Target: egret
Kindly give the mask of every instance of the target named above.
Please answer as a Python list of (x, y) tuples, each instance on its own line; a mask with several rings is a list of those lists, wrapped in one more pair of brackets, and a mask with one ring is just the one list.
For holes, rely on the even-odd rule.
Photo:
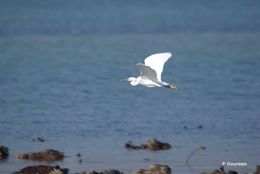
[(137, 68), (140, 72), (140, 76), (138, 77), (130, 77), (126, 79), (121, 80), (124, 81), (129, 81), (132, 86), (142, 85), (146, 87), (166, 87), (172, 89), (177, 89), (176, 85), (174, 84), (170, 84), (161, 80), (161, 77), (163, 70), (165, 62), (173, 55), (169, 52), (165, 52), (167, 53), (158, 53), (151, 55), (144, 60), (144, 64), (140, 63), (136, 64)]

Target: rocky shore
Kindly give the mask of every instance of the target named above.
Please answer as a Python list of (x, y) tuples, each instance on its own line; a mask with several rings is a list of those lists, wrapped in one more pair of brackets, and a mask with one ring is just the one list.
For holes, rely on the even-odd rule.
[(30, 160), (37, 161), (44, 161), (48, 162), (59, 161), (63, 160), (64, 156), (63, 152), (60, 152), (56, 150), (50, 149), (47, 150), (38, 152), (33, 152), (21, 154), (16, 155), (16, 159)]
[[(43, 162), (46, 163), (46, 162), (51, 163), (57, 161), (62, 161), (65, 157), (64, 153), (53, 149), (49, 149), (44, 151), (24, 153), (16, 155), (16, 159), (23, 160), (28, 160), (37, 161), (41, 163)], [(69, 174), (69, 169), (65, 168), (61, 168), (60, 166), (45, 165), (41, 165), (29, 166), (23, 168), (18, 171), (13, 172), (12, 174)], [(155, 139), (147, 140), (147, 143), (138, 145), (135, 145), (130, 141), (124, 145), (128, 149), (138, 149), (161, 150), (167, 150), (172, 147), (169, 143), (161, 142)], [(171, 174), (172, 170), (169, 165), (159, 164), (152, 164), (145, 169), (141, 168), (137, 169), (133, 169), (132, 174)], [(95, 170), (85, 171), (75, 174), (122, 174), (124, 173), (116, 169), (109, 169), (99, 172)], [(200, 174), (238, 174), (238, 171), (226, 171), (223, 166), (218, 169), (211, 171), (206, 171)], [(9, 155), (9, 148), (5, 146), (0, 145), (0, 160), (6, 159)], [(260, 174), (260, 166), (258, 165), (255, 172), (250, 172), (246, 174)], [(82, 154), (78, 153), (76, 157), (80, 158)]]
[(159, 141), (156, 139), (150, 139), (152, 140), (148, 140), (146, 143), (138, 145), (133, 144), (133, 142), (131, 140), (129, 141), (125, 144), (125, 148), (130, 149), (138, 150), (139, 149), (159, 150), (167, 150), (172, 148), (172, 146), (168, 143)]

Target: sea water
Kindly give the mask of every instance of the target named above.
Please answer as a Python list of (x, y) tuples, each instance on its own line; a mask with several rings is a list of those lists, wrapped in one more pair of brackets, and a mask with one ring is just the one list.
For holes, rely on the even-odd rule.
[[(136, 168), (145, 168), (151, 164), (159, 163), (169, 165), (174, 173), (197, 173), (218, 168), (223, 163), (247, 163), (247, 166), (226, 166), (226, 168), (242, 172), (253, 171), (259, 162), (260, 128), (260, 22), (260, 4), (256, 1), (189, 1), (185, 2), (171, 1), (61, 1), (14, 1), (0, 1), (0, 144), (9, 147), (10, 155), (8, 159), (0, 163), (0, 173), (11, 173), (29, 165), (38, 165), (43, 163), (19, 160), (15, 160), (15, 154), (38, 151), (51, 148), (64, 152), (66, 157), (63, 161), (51, 164), (69, 168), (72, 174), (93, 169), (98, 171), (114, 168), (129, 174)], [(173, 56), (165, 65), (162, 80), (176, 84), (178, 89), (133, 87), (119, 80), (127, 77), (140, 75), (134, 64), (142, 63), (145, 57), (158, 52), (172, 52)], [(152, 138), (171, 143), (173, 149), (166, 151), (127, 151), (123, 144), (130, 140), (139, 145)], [(190, 153), (199, 146), (205, 146), (206, 150), (195, 153), (190, 159), (188, 165), (184, 163)], [(32, 139), (41, 136), (46, 139), (44, 143), (33, 142)], [(78, 161), (77, 152), (82, 155), (80, 164)]]

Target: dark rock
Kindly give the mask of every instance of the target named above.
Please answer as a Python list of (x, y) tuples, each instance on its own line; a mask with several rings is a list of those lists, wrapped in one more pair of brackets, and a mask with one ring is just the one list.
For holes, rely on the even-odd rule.
[(135, 170), (131, 173), (136, 174), (147, 174), (145, 172), (148, 170), (142, 169), (137, 169)]
[(148, 145), (148, 149), (155, 150), (166, 150), (171, 148), (171, 145), (169, 143), (161, 142), (155, 139), (151, 139), (153, 140), (149, 140), (146, 144)]
[(78, 163), (82, 163), (83, 161), (81, 158), (82, 155), (79, 153), (76, 154), (76, 155), (78, 159)]
[(253, 174), (260, 174), (260, 165), (257, 165), (256, 168), (256, 172)]
[(197, 148), (200, 148), (202, 150), (206, 150), (206, 147), (204, 146), (200, 146)]
[(171, 148), (171, 145), (169, 143), (161, 142), (155, 139), (150, 139), (152, 140), (148, 140), (148, 142), (144, 144), (139, 145), (135, 145), (131, 142), (133, 141), (129, 141), (129, 142), (125, 144), (125, 147), (129, 149), (143, 149), (158, 150), (167, 150)]
[(16, 158), (19, 159), (31, 160), (38, 161), (44, 161), (51, 162), (56, 161), (63, 160), (64, 156), (65, 155), (61, 152), (51, 149), (49, 149), (49, 150), (37, 152), (27, 153), (17, 155)]
[(19, 171), (18, 171), (13, 174), (68, 174), (68, 169), (63, 168), (63, 169), (58, 166), (38, 165), (40, 166), (29, 166), (24, 168)]
[(76, 156), (78, 157), (80, 157), (83, 156), (79, 153), (78, 152)]
[(223, 166), (221, 167), (220, 168), (220, 169), (215, 170), (211, 172), (204, 172), (201, 174), (239, 174), (235, 171), (229, 171), (227, 172), (225, 171)]
[(100, 174), (123, 174), (123, 173), (117, 170), (111, 169), (107, 170), (103, 171), (105, 172), (100, 172)]
[(94, 170), (88, 172), (84, 172), (81, 174), (123, 174), (123, 173), (117, 170), (113, 169), (108, 169), (110, 170), (106, 170), (102, 172), (98, 172)]
[(45, 138), (43, 137), (38, 137), (34, 139), (31, 139), (35, 142), (44, 142), (45, 140)]
[(9, 151), (8, 147), (0, 145), (0, 160), (6, 159), (9, 155)]
[(203, 125), (198, 125), (197, 128), (199, 129), (203, 129)]
[(160, 164), (155, 164), (151, 165), (147, 168), (149, 169), (138, 169), (133, 171), (132, 173), (135, 174), (171, 174), (171, 168), (169, 166)]
[(84, 172), (81, 174), (99, 174), (97, 171), (93, 170), (89, 172)]
[(129, 142), (125, 144), (125, 148), (132, 149), (136, 149), (134, 150), (138, 149), (141, 149), (141, 146), (139, 145), (134, 145), (132, 141), (130, 140), (131, 141), (127, 141)]
[(226, 174), (226, 172), (225, 172), (223, 167), (219, 168), (221, 169), (217, 169), (211, 172), (204, 172), (201, 174)]

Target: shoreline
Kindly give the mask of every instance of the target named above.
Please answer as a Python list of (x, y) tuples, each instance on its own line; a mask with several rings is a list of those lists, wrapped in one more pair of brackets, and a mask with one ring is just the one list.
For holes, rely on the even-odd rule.
[[(189, 165), (185, 164), (185, 160), (191, 151), (190, 149), (177, 147), (173, 146), (173, 148), (169, 150), (161, 150), (157, 151), (149, 150), (129, 150), (123, 147), (123, 142), (121, 148), (122, 149), (113, 148), (113, 150), (104, 152), (105, 149), (101, 149), (97, 152), (98, 146), (94, 152), (90, 149), (80, 150), (75, 148), (73, 154), (70, 152), (72, 149), (68, 147), (63, 149), (64, 154), (64, 158), (62, 161), (50, 162), (44, 162), (25, 160), (18, 160), (14, 158), (18, 153), (11, 150), (8, 158), (0, 162), (1, 168), (0, 173), (11, 173), (19, 170), (27, 166), (48, 165), (54, 166), (58, 165), (62, 168), (69, 168), (69, 174), (74, 174), (86, 171), (90, 171), (94, 170), (99, 172), (110, 169), (115, 169), (125, 173), (132, 173), (135, 169), (145, 168), (150, 165), (155, 164), (159, 164), (168, 165), (172, 169), (173, 173), (184, 173), (182, 174), (201, 173), (207, 171), (213, 171), (217, 169), (221, 166), (220, 157), (215, 155), (216, 159), (211, 158), (214, 154), (209, 146), (204, 152), (200, 152), (194, 155), (190, 160)], [(248, 166), (239, 167), (237, 166), (226, 166), (225, 171), (232, 170), (241, 173), (253, 172), (255, 169), (256, 163), (248, 162)], [(31, 143), (41, 150), (46, 146), (50, 146), (49, 142), (47, 141), (43, 143)], [(230, 156), (231, 154), (228, 150), (226, 153), (223, 149), (225, 156)], [(238, 161), (234, 160), (227, 160), (225, 161), (235, 163)], [(256, 161), (256, 159), (252, 161)]]

